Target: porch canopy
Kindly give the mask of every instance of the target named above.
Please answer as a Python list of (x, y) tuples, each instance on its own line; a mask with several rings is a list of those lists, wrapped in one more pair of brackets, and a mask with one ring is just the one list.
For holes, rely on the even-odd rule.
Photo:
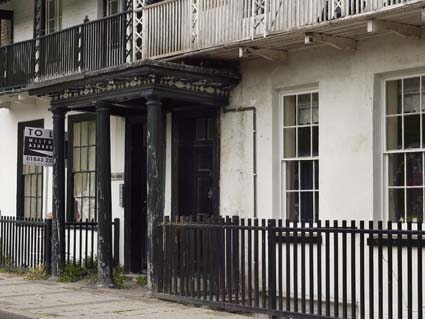
[[(105, 69), (98, 71), (74, 74), (62, 78), (32, 84), (29, 90), (30, 95), (47, 96), (51, 98), (51, 111), (53, 115), (54, 150), (55, 163), (53, 173), (53, 214), (52, 271), (55, 275), (63, 269), (65, 258), (65, 226), (65, 116), (68, 111), (95, 112), (97, 121), (96, 130), (97, 137), (96, 158), (97, 211), (98, 223), (98, 281), (101, 286), (111, 285), (112, 271), (112, 245), (111, 178), (110, 115), (130, 116), (134, 114), (147, 113), (147, 253), (149, 278), (155, 280), (153, 265), (159, 253), (153, 250), (153, 243), (161, 239), (154, 225), (162, 221), (164, 204), (162, 192), (162, 180), (163, 110), (188, 106), (195, 106), (199, 108), (218, 107), (227, 105), (230, 91), (239, 81), (239, 74), (231, 72), (173, 63), (145, 60), (140, 62)], [(155, 282), (151, 282), (153, 289), (157, 286)]]

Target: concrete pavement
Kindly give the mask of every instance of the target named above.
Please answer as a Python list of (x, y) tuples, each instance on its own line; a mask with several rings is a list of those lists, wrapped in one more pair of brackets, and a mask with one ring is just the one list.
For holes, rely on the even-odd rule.
[(139, 287), (134, 287), (127, 289), (93, 289), (86, 283), (66, 284), (48, 281), (29, 281), (17, 276), (5, 274), (0, 274), (0, 319), (55, 318), (87, 318), (100, 319), (118, 318), (179, 319), (193, 318), (206, 319), (225, 318), (246, 319), (250, 317), (244, 315), (219, 312), (210, 309), (191, 307), (162, 301), (150, 298), (146, 290)]

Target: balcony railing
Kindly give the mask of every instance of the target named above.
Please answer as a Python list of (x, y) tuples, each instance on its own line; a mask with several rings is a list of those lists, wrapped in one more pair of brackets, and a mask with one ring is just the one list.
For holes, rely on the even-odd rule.
[(167, 0), (151, 5), (140, 5), (133, 10), (79, 25), (31, 40), (14, 44), (0, 48), (0, 89), (6, 90), (25, 86), (29, 83), (47, 80), (81, 72), (92, 71), (148, 58), (159, 59), (181, 55), (188, 52), (206, 50), (228, 45), (236, 45), (240, 42), (264, 38), (275, 34), (302, 30), (308, 26), (319, 25), (334, 20), (376, 12), (387, 8), (401, 6), (405, 3), (414, 3), (420, 0), (195, 0)]

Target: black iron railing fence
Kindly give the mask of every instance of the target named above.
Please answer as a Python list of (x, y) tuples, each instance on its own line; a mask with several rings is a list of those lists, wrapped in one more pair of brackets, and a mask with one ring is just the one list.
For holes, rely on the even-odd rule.
[(49, 271), (51, 262), (51, 244), (50, 240), (51, 236), (51, 220), (27, 218), (19, 219), (12, 217), (0, 217), (0, 267), (21, 268), (26, 269), (31, 268), (35, 268), (43, 266)]
[[(96, 261), (97, 255), (97, 235), (98, 223), (94, 220), (81, 220), (65, 222), (66, 250), (66, 259), (67, 263), (71, 263), (74, 265), (85, 266)], [(115, 266), (119, 264), (120, 244), (120, 218), (115, 218), (112, 223), (113, 241), (112, 245), (113, 251), (113, 258)]]
[[(48, 219), (20, 218), (2, 216), (0, 219), (0, 267), (15, 269), (33, 269), (44, 267), (46, 273), (50, 274), (51, 268), (51, 250), (52, 220)], [(66, 253), (66, 261), (74, 265), (85, 266), (89, 264), (93, 265), (96, 260), (97, 252), (97, 221), (80, 220), (72, 222), (66, 222), (65, 227), (66, 243), (65, 247)], [(120, 221), (117, 217), (112, 223), (113, 239), (113, 256), (115, 265), (119, 265), (120, 243)]]
[(158, 265), (158, 296), (165, 299), (198, 304), (207, 304), (230, 310), (253, 311), (272, 315), (305, 318), (423, 318), (423, 239), (425, 235), (421, 223), (395, 223), (369, 222), (341, 221), (318, 223), (296, 223), (279, 220), (240, 219), (236, 217), (203, 221), (184, 218), (177, 220), (166, 219), (160, 227), (162, 234), (157, 249), (163, 253)]

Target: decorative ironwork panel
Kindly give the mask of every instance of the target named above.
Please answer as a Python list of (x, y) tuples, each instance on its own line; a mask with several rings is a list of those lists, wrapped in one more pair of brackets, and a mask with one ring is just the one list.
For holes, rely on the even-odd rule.
[(132, 37), (133, 43), (133, 61), (139, 60), (143, 59), (144, 55), (143, 30), (143, 11), (147, 0), (133, 0), (133, 33)]

